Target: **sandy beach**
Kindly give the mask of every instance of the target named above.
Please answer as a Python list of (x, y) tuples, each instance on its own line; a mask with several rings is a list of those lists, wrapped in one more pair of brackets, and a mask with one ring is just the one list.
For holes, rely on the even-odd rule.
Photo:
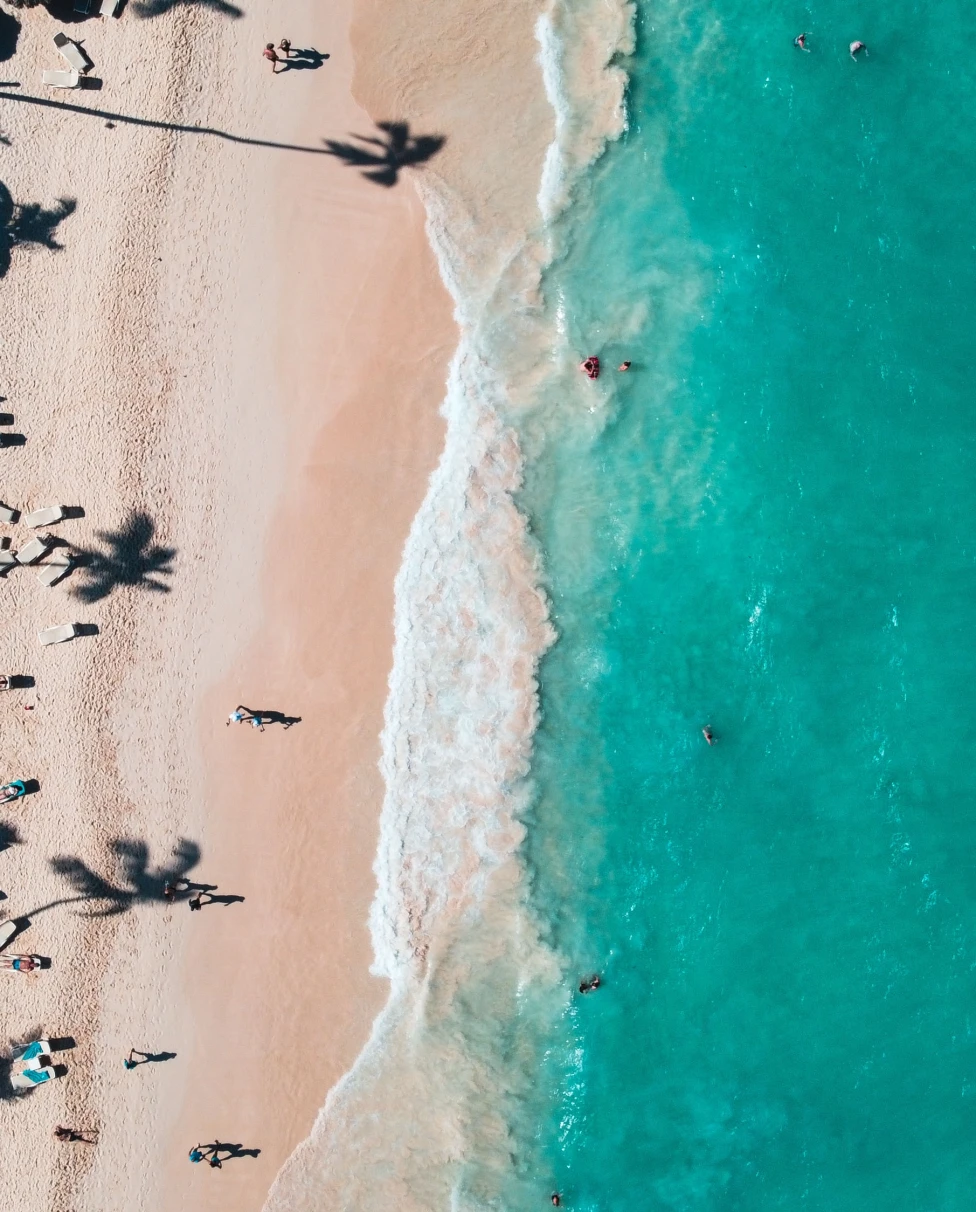
[[(353, 100), (348, 10), (295, 3), (283, 20), (267, 2), (236, 19), (202, 6), (74, 24), (103, 87), (56, 94), (40, 89), (40, 71), (60, 66), (50, 39), (62, 26), (42, 10), (25, 12), (4, 102), (4, 182), (15, 202), (55, 210), (57, 250), (15, 245), (5, 283), (9, 330), (0, 358), (9, 428), (25, 440), (4, 449), (3, 503), (22, 510), (59, 502), (75, 510), (50, 533), (89, 560), (53, 589), (22, 567), (5, 577), (7, 608), (0, 663), (35, 685), (5, 694), (4, 778), (37, 779), (38, 790), (0, 814), (18, 840), (0, 854), (5, 917), (30, 917), (14, 948), (52, 959), (41, 974), (5, 974), (0, 999), (8, 1037), (70, 1037), (64, 1079), (0, 1108), (0, 1128), (18, 1165), (5, 1181), (11, 1206), (54, 1209), (259, 1208), (278, 1168), (309, 1130), (328, 1089), (354, 1060), (385, 997), (385, 983), (369, 975), (368, 912), (381, 785), (376, 765), (391, 650), (393, 575), (442, 441), (438, 408), (456, 329), (424, 231), (424, 212), (409, 172), (386, 189), (323, 151), (322, 139), (376, 133), (372, 120)], [(206, 905), (198, 915), (160, 900), (162, 881), (181, 871), (243, 901)], [(282, 36), (330, 57), (274, 77), (259, 50)], [(186, 1163), (189, 1146), (216, 1138), (254, 1151), (213, 1171)], [(224, 727), (228, 712), (238, 703), (301, 718), (292, 727)], [(38, 629), (71, 620), (98, 632), (42, 650)], [(57, 1144), (51, 1132), (59, 1122), (97, 1135), (97, 1146)], [(121, 1063), (131, 1046), (169, 1057), (126, 1071)], [(14, 550), (30, 533), (13, 524), (2, 529)]]

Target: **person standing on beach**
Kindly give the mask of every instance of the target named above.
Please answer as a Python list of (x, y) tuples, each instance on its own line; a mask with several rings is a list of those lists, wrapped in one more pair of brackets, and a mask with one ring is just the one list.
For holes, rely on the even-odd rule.
[(277, 66), (279, 59), (273, 44), (269, 43), (263, 52), (263, 56), (271, 62), (273, 74), (277, 74)]
[(126, 1070), (131, 1070), (138, 1066), (141, 1062), (134, 1059), (134, 1056), (138, 1053), (139, 1056), (146, 1058), (148, 1054), (144, 1052), (131, 1048), (128, 1058), (125, 1059), (123, 1063)]
[(861, 41), (857, 40), (852, 42), (851, 43), (849, 49), (851, 58), (856, 61), (857, 56), (862, 52), (866, 57), (868, 52), (866, 45)]
[(290, 39), (284, 38), (281, 40), (278, 48), (282, 53), (286, 59), (290, 57), (291, 47)]

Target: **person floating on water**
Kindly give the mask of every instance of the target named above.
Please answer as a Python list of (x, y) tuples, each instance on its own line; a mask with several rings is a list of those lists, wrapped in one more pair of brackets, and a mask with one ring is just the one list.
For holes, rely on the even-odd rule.
[(807, 33), (802, 33), (793, 39), (793, 43), (794, 47), (800, 49), (800, 50), (809, 52), (809, 49), (806, 45)]
[(628, 360), (621, 363), (617, 369), (621, 372), (625, 372), (629, 370), (632, 364), (631, 360)]
[(579, 986), (579, 993), (584, 994), (599, 988), (601, 984), (601, 980), (599, 974), (594, 974), (592, 977), (582, 980)]
[(561, 1198), (558, 1192), (553, 1192), (551, 1196), (551, 1204), (558, 1207), (561, 1206)]
[(584, 373), (592, 380), (598, 379), (600, 371), (600, 361), (598, 357), (594, 355), (589, 355), (580, 365), (580, 370)]
[(862, 52), (866, 57), (868, 53), (866, 45), (861, 41), (857, 40), (850, 43), (849, 49), (851, 58), (856, 61), (857, 56)]
[(714, 733), (710, 726), (707, 725), (702, 728), (702, 733), (709, 746), (713, 745), (715, 742), (715, 738)]

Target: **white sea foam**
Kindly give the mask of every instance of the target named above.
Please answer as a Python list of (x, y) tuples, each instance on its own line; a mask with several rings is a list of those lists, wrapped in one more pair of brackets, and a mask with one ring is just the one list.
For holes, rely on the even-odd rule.
[[(554, 636), (540, 584), (540, 558), (514, 498), (521, 484), (522, 456), (515, 423), (554, 372), (561, 340), (557, 316), (539, 303), (540, 276), (552, 250), (543, 222), (538, 233), (513, 233), (509, 243), (480, 228), (449, 184), (423, 184), (430, 235), (463, 332), (446, 387), (446, 446), (407, 541), (395, 595), (395, 642), (381, 763), (386, 785), (376, 863), (377, 890), (371, 914), (375, 971), (391, 979), (391, 996), (354, 1068), (330, 1094), (310, 1136), (287, 1163), (269, 1194), (267, 1212), (514, 1208), (537, 1201), (539, 1176), (520, 1174), (510, 1118), (532, 1075), (548, 1016), (560, 1010), (559, 960), (545, 947), (528, 904), (521, 848), (532, 740), (538, 719), (537, 667)], [(559, 0), (539, 23), (541, 61), (559, 121), (539, 197), (543, 218), (550, 221), (570, 198), (573, 182), (623, 124), (624, 74), (608, 62), (631, 45), (632, 9), (592, 2), (573, 10)]]

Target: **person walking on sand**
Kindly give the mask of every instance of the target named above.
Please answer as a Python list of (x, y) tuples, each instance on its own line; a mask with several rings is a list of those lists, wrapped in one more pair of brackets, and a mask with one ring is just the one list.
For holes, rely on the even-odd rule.
[(188, 904), (191, 911), (199, 911), (202, 907), (202, 899), (203, 893), (197, 893), (197, 895), (189, 899)]
[(280, 42), (278, 48), (282, 53), (286, 59), (290, 58), (291, 48), (290, 39), (284, 38)]
[(793, 39), (793, 43), (794, 47), (809, 53), (809, 49), (806, 45), (807, 33), (802, 33)]
[(88, 1138), (84, 1135), (73, 1129), (59, 1125), (54, 1130), (54, 1135), (57, 1140), (64, 1143), (77, 1143), (95, 1144), (94, 1140)]
[(131, 1048), (128, 1056), (123, 1062), (125, 1070), (131, 1070), (137, 1067), (141, 1063), (145, 1061), (138, 1061), (133, 1058), (137, 1054), (145, 1059), (148, 1055), (147, 1053)]
[(857, 40), (850, 43), (849, 51), (851, 59), (856, 61), (857, 56), (862, 53), (866, 56), (868, 53), (866, 45), (861, 41)]
[(275, 49), (274, 44), (270, 43), (266, 45), (262, 55), (271, 62), (273, 75), (277, 73), (277, 67), (279, 59)]

